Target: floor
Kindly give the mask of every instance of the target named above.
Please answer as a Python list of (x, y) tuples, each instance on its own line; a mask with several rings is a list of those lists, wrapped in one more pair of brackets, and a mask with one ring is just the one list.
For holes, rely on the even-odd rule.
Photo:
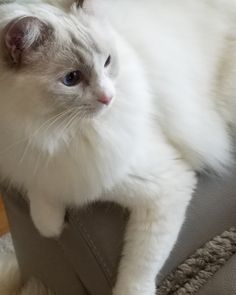
[(1, 195), (0, 197), (0, 236), (1, 236), (9, 232), (9, 228), (6, 215), (5, 212), (4, 206), (2, 200)]

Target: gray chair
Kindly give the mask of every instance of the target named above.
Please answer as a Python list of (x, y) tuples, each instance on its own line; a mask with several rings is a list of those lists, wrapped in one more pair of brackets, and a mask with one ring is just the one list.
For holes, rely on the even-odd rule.
[[(74, 211), (69, 211), (66, 217), (66, 225), (62, 235), (59, 239), (46, 239), (40, 236), (34, 227), (30, 218), (27, 203), (20, 194), (14, 191), (4, 191), (5, 203), (9, 220), (14, 243), (22, 275), (25, 280), (32, 276), (39, 278), (58, 295), (109, 295), (116, 279), (118, 265), (122, 249), (123, 236), (128, 216), (128, 212), (124, 209), (109, 203), (98, 203), (92, 206)], [(198, 189), (188, 209), (186, 221), (181, 231), (176, 245), (158, 278), (158, 283), (161, 284), (165, 277), (175, 269), (199, 248), (214, 237), (236, 225), (236, 171), (230, 176), (221, 178), (205, 176), (200, 178)], [(232, 255), (236, 252), (236, 243), (235, 243), (231, 257), (212, 277), (199, 287), (196, 293), (186, 293), (180, 290), (161, 293), (166, 294), (232, 295), (236, 295), (236, 255)]]

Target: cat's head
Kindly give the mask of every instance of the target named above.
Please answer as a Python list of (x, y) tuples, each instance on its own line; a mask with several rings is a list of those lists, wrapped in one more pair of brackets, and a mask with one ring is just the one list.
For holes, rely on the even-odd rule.
[(5, 70), (4, 77), (4, 85), (8, 85), (8, 90), (3, 91), (10, 93), (11, 97), (1, 97), (0, 101), (6, 99), (11, 100), (20, 106), (13, 110), (19, 112), (18, 116), (28, 116), (42, 122), (60, 114), (68, 125), (75, 118), (81, 120), (94, 118), (107, 109), (115, 98), (115, 83), (118, 73), (118, 58), (114, 43), (113, 34), (105, 22), (96, 13), (90, 4), (94, 0), (79, 0), (72, 3), (70, 7), (62, 8), (46, 4), (32, 6), (29, 11), (11, 20), (4, 28), (1, 33), (2, 63)]

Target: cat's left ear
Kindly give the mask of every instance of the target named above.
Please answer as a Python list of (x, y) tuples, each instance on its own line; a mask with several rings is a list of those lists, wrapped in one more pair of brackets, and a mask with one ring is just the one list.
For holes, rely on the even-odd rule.
[(45, 44), (49, 38), (52, 34), (52, 28), (50, 28), (48, 24), (45, 23), (36, 17), (28, 16), (18, 18), (12, 21), (5, 27), (4, 34), (4, 39), (5, 47), (10, 58), (13, 64), (18, 64), (27, 63), (27, 61), (32, 60), (33, 55), (43, 48)]

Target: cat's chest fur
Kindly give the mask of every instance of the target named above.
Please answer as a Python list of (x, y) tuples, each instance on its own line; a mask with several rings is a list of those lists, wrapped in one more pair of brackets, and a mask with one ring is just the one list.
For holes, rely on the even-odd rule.
[(36, 189), (61, 199), (66, 195), (68, 203), (76, 203), (80, 204), (89, 200), (97, 199), (103, 191), (112, 187), (119, 179), (123, 177), (130, 165), (132, 154), (128, 157), (126, 156), (130, 149), (134, 154), (134, 148), (133, 143), (129, 138), (125, 136), (120, 141), (115, 135), (107, 134), (106, 138), (94, 134), (90, 137), (77, 135), (77, 138), (72, 139), (69, 146), (62, 145), (58, 151), (51, 155), (35, 148), (30, 147), (25, 151), (26, 145), (22, 145), (22, 148), (12, 149), (12, 153), (8, 152), (7, 156), (1, 159), (1, 168), (4, 172), (4, 176), (10, 179), (14, 183), (31, 191)]
[[(4, 171), (3, 176), (9, 179), (14, 183), (30, 191), (34, 190), (38, 190), (53, 197), (62, 199), (66, 197), (68, 204), (82, 204), (87, 201), (96, 199), (105, 191), (110, 189), (117, 183), (126, 176), (133, 163), (137, 161), (138, 155), (142, 149), (150, 131), (149, 127), (148, 118), (149, 99), (146, 91), (146, 84), (143, 83), (138, 86), (134, 85), (128, 88), (121, 86), (113, 103), (104, 113), (84, 126), (80, 126), (80, 122), (74, 123), (79, 125), (76, 131), (63, 138), (63, 133), (59, 130), (60, 139), (50, 132), (41, 134), (40, 131), (32, 140), (20, 142), (21, 139), (27, 138), (22, 129), (22, 135), (18, 132), (12, 131), (12, 137), (5, 133), (6, 139), (2, 138), (0, 145), (0, 151), (7, 151), (4, 156), (0, 156), (0, 166), (2, 171)], [(137, 67), (136, 76), (138, 80), (143, 76), (139, 74), (138, 67)], [(36, 132), (30, 131), (28, 137), (30, 138)], [(121, 81), (127, 75), (122, 75)], [(139, 102), (135, 104), (134, 100)], [(123, 85), (122, 81), (118, 82)]]

